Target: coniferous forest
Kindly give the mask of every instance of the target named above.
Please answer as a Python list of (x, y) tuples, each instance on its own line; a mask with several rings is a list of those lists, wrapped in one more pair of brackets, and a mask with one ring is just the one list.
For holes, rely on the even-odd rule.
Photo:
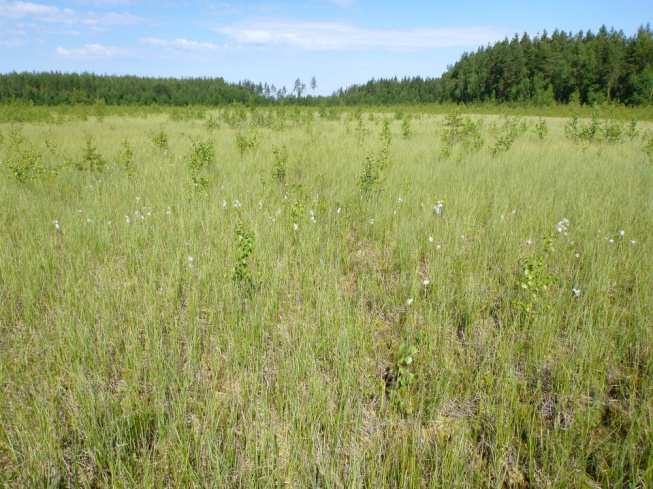
[(530, 37), (526, 34), (501, 41), (490, 47), (481, 47), (474, 53), (465, 54), (439, 78), (422, 78), (373, 80), (364, 85), (354, 86), (340, 92), (339, 96), (350, 102), (382, 103), (453, 102), (465, 103), (484, 102), (523, 102), (544, 105), (555, 102), (562, 103), (577, 102), (588, 104), (615, 102), (630, 105), (652, 104), (653, 100), (653, 36), (650, 26), (645, 26), (630, 38), (621, 32), (601, 27), (597, 33), (580, 32), (575, 35), (561, 31)]
[(0, 75), (0, 101), (24, 101), (39, 105), (100, 102), (112, 105), (154, 104), (165, 105), (220, 105), (234, 103), (262, 104), (277, 101), (289, 103), (309, 103), (317, 101), (338, 104), (357, 104), (513, 102), (540, 105), (573, 102), (592, 105), (608, 102), (634, 106), (653, 104), (653, 32), (648, 24), (632, 36), (602, 26), (596, 34), (590, 31), (573, 34), (558, 30), (533, 37), (523, 34), (465, 54), (440, 77), (426, 78), (418, 77), (408, 78), (374, 79), (364, 84), (341, 89), (329, 97), (304, 96), (302, 82), (298, 79), (294, 90), (278, 89), (267, 84), (249, 82), (229, 83), (221, 78), (150, 78), (130, 76), (105, 76), (93, 74), (39, 73), (12, 73)]
[(110, 105), (149, 105), (153, 104), (166, 105), (218, 105), (234, 103), (263, 102), (264, 99), (260, 88), (250, 82), (230, 83), (221, 78), (152, 78), (132, 76), (106, 76), (89, 73), (12, 73), (0, 75), (0, 101), (24, 101), (39, 105), (80, 104), (101, 102)]

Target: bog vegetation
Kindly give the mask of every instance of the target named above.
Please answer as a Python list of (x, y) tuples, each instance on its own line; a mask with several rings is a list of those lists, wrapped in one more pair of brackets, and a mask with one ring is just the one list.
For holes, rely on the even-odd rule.
[(653, 483), (653, 370), (651, 230), (653, 226), (653, 129), (650, 123), (598, 111), (588, 117), (482, 116), (453, 111), (445, 115), (403, 110), (395, 113), (334, 108), (204, 109), (192, 107), (167, 111), (105, 108), (90, 115), (85, 109), (25, 109), (22, 123), (9, 116), (0, 126), (0, 215), (3, 232), (0, 260), (0, 486), (15, 487), (650, 487)]

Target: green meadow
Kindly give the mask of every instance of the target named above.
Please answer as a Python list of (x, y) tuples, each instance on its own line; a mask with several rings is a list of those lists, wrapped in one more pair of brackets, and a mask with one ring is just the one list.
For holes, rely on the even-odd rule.
[(0, 138), (0, 487), (62, 488), (269, 487), (318, 488), (644, 488), (653, 486), (653, 123), (626, 114), (555, 118), (533, 115), (443, 114), (406, 108), (395, 111), (285, 107), (261, 108), (78, 111), (40, 108), (15, 117), (4, 109)]

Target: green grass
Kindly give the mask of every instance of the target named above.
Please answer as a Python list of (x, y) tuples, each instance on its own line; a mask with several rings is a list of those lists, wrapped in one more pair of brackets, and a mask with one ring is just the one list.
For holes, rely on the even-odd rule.
[[(391, 104), (378, 106), (362, 105), (349, 106), (325, 103), (318, 108), (309, 109), (328, 113), (345, 114), (358, 111), (391, 114), (409, 113), (428, 115), (444, 115), (455, 112), (476, 115), (494, 115), (498, 114), (516, 116), (563, 118), (575, 116), (590, 117), (597, 112), (602, 117), (626, 121), (633, 120), (653, 122), (653, 106), (644, 106), (627, 107), (622, 105), (606, 103), (594, 106), (571, 104), (533, 105), (521, 103), (475, 103), (467, 105), (463, 104)], [(215, 107), (199, 106), (125, 105), (121, 106), (108, 106), (103, 103), (70, 105), (42, 106), (21, 102), (0, 102), (0, 122), (31, 123), (58, 123), (116, 116), (133, 117), (140, 118), (168, 116), (174, 121), (186, 121), (204, 117), (216, 111)], [(290, 99), (267, 108), (263, 106), (258, 109), (267, 110), (271, 109), (290, 112), (306, 110), (306, 106), (300, 105)], [(241, 104), (233, 104), (230, 110), (234, 112), (252, 110)]]
[[(461, 142), (443, 157), (444, 118), (419, 114), (410, 121), (410, 138), (402, 138), (402, 122), (391, 117), (391, 138), (385, 159), (380, 112), (358, 124), (352, 111), (321, 118), (309, 111), (276, 110), (251, 113), (240, 123), (234, 110), (214, 111), (210, 130), (205, 119), (157, 114), (0, 125), (0, 226), (0, 485), (11, 487), (443, 487), (641, 488), (653, 486), (653, 265), (650, 233), (653, 228), (653, 163), (644, 151), (652, 126), (640, 122), (638, 136), (610, 144), (602, 140), (574, 141), (564, 136), (565, 119), (547, 119), (548, 132), (541, 141), (534, 130), (538, 119), (523, 118), (508, 127), (499, 116), (474, 117), (484, 145), (477, 151)], [(129, 172), (124, 167), (126, 139), (133, 154)], [(492, 150), (508, 134), (508, 149)], [(11, 168), (27, 169), (21, 183)], [(432, 209), (439, 200), (445, 202), (441, 215)]]

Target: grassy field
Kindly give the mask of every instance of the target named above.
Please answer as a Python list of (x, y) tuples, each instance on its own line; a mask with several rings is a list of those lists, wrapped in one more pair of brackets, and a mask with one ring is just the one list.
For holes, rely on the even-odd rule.
[(8, 487), (295, 487), (644, 488), (653, 486), (653, 247), (653, 126), (647, 122), (410, 114), (343, 111), (225, 109), (211, 112), (91, 117), (45, 122), (0, 124), (0, 468), (0, 485)]

